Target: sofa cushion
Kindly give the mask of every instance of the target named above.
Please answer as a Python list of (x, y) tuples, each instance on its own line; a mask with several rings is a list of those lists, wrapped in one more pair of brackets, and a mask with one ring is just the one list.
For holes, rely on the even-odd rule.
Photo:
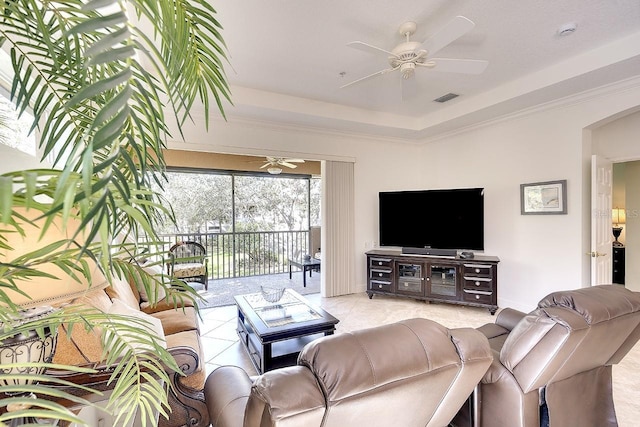
[(186, 307), (182, 308), (172, 309), (156, 312), (150, 315), (160, 320), (164, 331), (165, 336), (167, 336), (181, 332), (194, 330), (199, 333), (199, 323), (196, 311), (194, 307)]
[(206, 274), (206, 266), (202, 263), (176, 263), (173, 267), (173, 276), (176, 278), (189, 278), (197, 276), (202, 276)]
[(170, 296), (160, 301), (153, 305), (148, 302), (142, 302), (140, 305), (140, 309), (146, 313), (150, 314), (163, 311), (180, 309), (183, 307), (194, 307), (194, 301), (190, 299), (185, 298), (181, 300), (173, 301)]
[[(447, 383), (457, 375), (459, 370), (458, 365), (460, 360), (455, 348), (452, 344), (448, 329), (427, 319), (411, 319), (405, 321), (319, 339), (308, 344), (299, 355), (298, 363), (309, 367), (316, 375), (329, 401), (335, 401), (359, 394), (371, 394), (372, 390), (403, 380), (421, 375), (433, 370), (439, 370), (443, 373), (449, 369)], [(402, 360), (402, 363), (389, 363), (394, 360)], [(337, 358), (344, 363), (334, 363)]]
[(600, 285), (568, 291), (563, 291), (552, 293), (541, 300), (538, 305), (539, 308), (558, 307), (564, 307), (579, 313), (590, 326), (595, 324), (640, 311), (640, 298), (630, 293), (624, 286), (616, 285)]

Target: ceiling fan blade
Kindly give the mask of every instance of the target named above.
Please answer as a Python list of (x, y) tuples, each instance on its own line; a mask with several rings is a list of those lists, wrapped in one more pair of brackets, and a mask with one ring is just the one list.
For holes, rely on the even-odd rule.
[(423, 43), (422, 48), (428, 51), (429, 58), (443, 48), (472, 30), (475, 26), (474, 22), (463, 16), (457, 16), (445, 26), (435, 33)]
[(376, 54), (380, 52), (390, 55), (394, 57), (398, 56), (389, 51), (382, 48), (378, 47), (359, 41), (347, 42), (347, 46), (363, 51)]
[(271, 166), (271, 163), (266, 163), (262, 165), (259, 169), (263, 169), (269, 166)]
[(279, 163), (279, 165), (294, 169), (295, 168), (297, 168), (297, 165), (291, 163), (285, 162), (287, 161), (283, 161)]
[(290, 163), (305, 163), (305, 160), (297, 158), (285, 158), (287, 159), (283, 159), (283, 161)]
[(468, 74), (481, 74), (488, 67), (488, 61), (483, 60), (463, 59), (437, 58), (432, 58), (429, 62), (433, 64), (417, 64), (415, 65), (424, 66), (430, 68), (434, 71)]
[(376, 76), (382, 75), (400, 69), (400, 64), (396, 67), (382, 70), (366, 76), (346, 84), (340, 87), (340, 88), (344, 88), (355, 84)]

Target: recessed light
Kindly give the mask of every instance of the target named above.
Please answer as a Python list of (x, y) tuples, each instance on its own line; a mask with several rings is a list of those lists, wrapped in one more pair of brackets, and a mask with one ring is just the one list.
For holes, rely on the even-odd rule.
[(571, 22), (572, 23), (567, 23), (563, 25), (562, 25), (558, 28), (557, 33), (560, 36), (567, 36), (572, 34), (576, 31), (577, 27), (575, 23)]

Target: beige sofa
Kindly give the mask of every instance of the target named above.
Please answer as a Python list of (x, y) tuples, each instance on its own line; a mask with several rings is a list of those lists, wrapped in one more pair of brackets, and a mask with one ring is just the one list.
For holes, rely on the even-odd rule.
[[(537, 309), (528, 314), (505, 308), (498, 316), (495, 323), (482, 326), (478, 329), (488, 338), (494, 354), (494, 361), (482, 380), (479, 389), (481, 426), (486, 427), (536, 427), (547, 425), (554, 427), (579, 426), (617, 426), (612, 390), (612, 365), (618, 364), (640, 338), (640, 294), (630, 291), (619, 285), (602, 285), (570, 291), (552, 293), (540, 301)], [(469, 426), (467, 410), (463, 410), (454, 421), (455, 426)]]
[[(209, 426), (209, 419), (204, 400), (203, 390), (206, 378), (203, 354), (199, 332), (199, 320), (195, 309), (191, 306), (175, 309), (173, 305), (163, 301), (154, 307), (144, 301), (136, 288), (125, 281), (116, 279), (112, 286), (104, 290), (96, 291), (73, 302), (79, 304), (85, 304), (109, 313), (116, 300), (132, 309), (142, 311), (160, 320), (169, 352), (173, 355), (178, 365), (186, 376), (174, 372), (170, 373), (172, 386), (169, 398), (171, 413), (169, 419), (160, 417), (159, 426), (164, 427), (189, 426)], [(60, 329), (54, 363), (78, 365), (95, 364), (101, 361), (102, 349), (99, 336), (94, 332), (88, 332), (76, 325), (70, 338), (65, 328)]]
[(492, 357), (487, 339), (480, 333), (472, 329), (448, 329), (428, 319), (411, 319), (405, 321), (363, 330), (324, 337), (310, 343), (300, 353), (297, 365), (267, 372), (253, 381), (241, 368), (228, 366), (220, 367), (211, 373), (206, 382), (205, 394), (213, 427), (247, 426), (329, 427), (367, 426), (438, 427), (446, 426), (472, 391), (490, 364)]

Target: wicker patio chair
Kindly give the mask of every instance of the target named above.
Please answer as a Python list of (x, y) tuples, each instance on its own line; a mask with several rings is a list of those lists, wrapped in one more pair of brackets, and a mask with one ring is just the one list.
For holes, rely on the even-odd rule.
[(208, 269), (206, 253), (204, 246), (199, 243), (190, 241), (176, 243), (169, 249), (170, 261), (167, 266), (168, 268), (168, 274), (174, 277), (188, 282), (192, 279), (196, 279), (199, 282), (204, 284), (205, 290), (208, 290)]

